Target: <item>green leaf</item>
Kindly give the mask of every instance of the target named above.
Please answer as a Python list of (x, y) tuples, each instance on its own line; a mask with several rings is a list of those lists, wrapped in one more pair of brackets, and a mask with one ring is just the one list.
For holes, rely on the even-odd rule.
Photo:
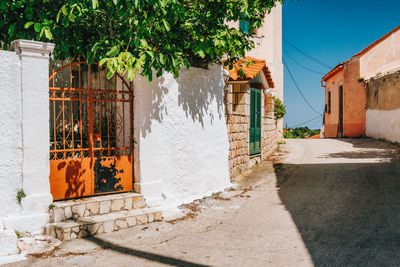
[(24, 28), (26, 29), (30, 27), (30, 26), (34, 24), (35, 23), (31, 21), (26, 23), (25, 22)]
[(45, 29), (44, 27), (45, 31), (45, 35), (47, 39), (52, 40), (53, 38), (52, 34), (48, 28), (47, 26)]
[(12, 24), (9, 28), (8, 33), (10, 36), (14, 36), (16, 24)]
[(196, 51), (196, 53), (199, 57), (204, 58), (205, 58), (205, 54), (203, 50), (201, 49), (200, 49)]
[(118, 0), (113, 0), (113, 2), (116, 6), (118, 4)]
[(67, 13), (66, 7), (64, 4), (61, 9), (61, 12), (65, 15), (63, 16), (67, 16), (68, 12)]
[(40, 32), (40, 35), (38, 36), (42, 37), (45, 31), (45, 27), (43, 27)]
[(135, 0), (135, 5), (134, 3), (135, 7), (135, 8), (139, 8), (140, 0)]
[(154, 53), (150, 51), (146, 51), (145, 53), (151, 57), (154, 57)]
[(100, 66), (104, 65), (104, 63), (108, 61), (108, 58), (102, 58), (99, 63)]
[(134, 70), (133, 69), (129, 69), (128, 72), (128, 79), (131, 81), (133, 81), (135, 76)]
[(119, 48), (118, 46), (114, 46), (114, 48), (113, 46), (109, 52), (108, 51), (106, 55), (109, 57), (113, 57), (117, 55), (118, 54), (120, 49)]
[(7, 6), (6, 1), (0, 1), (0, 10), (6, 10), (7, 8)]
[(107, 73), (107, 79), (111, 79), (114, 75), (115, 71), (108, 70), (110, 71)]
[(39, 33), (41, 31), (42, 27), (43, 26), (39, 23), (35, 23), (34, 26), (34, 30)]
[(97, 8), (98, 4), (98, 0), (92, 0), (92, 8), (95, 9)]
[(166, 59), (164, 55), (162, 54), (160, 54), (160, 62), (163, 66), (166, 62)]
[(164, 18), (162, 21), (166, 30), (169, 31), (170, 31), (170, 25)]
[(64, 17), (62, 20), (62, 22), (61, 22), (64, 27), (68, 27), (69, 23), (69, 18), (68, 17)]

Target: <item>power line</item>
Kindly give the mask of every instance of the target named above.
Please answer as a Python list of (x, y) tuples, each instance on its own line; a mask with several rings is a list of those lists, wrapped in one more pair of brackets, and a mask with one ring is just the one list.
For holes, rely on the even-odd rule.
[(329, 69), (332, 69), (332, 66), (328, 65), (330, 64), (325, 63), (322, 61), (308, 54), (299, 48), (294, 45), (290, 42), (283, 38), (284, 43), (285, 42), (296, 50), (300, 53), (307, 57), (308, 58), (321, 65)]
[(325, 73), (319, 72), (307, 67), (307, 66), (304, 65), (295, 60), (295, 59), (285, 52), (284, 53), (285, 55), (298, 65), (314, 73), (322, 75), (325, 75)]
[(312, 119), (298, 124), (290, 128), (295, 128), (308, 123), (313, 121), (321, 117), (322, 116), (318, 116)]
[(292, 80), (299, 92), (303, 98), (304, 100), (307, 104), (315, 113), (319, 114), (319, 116), (322, 116), (322, 114), (315, 109), (306, 98), (302, 92), (290, 70), (284, 58), (282, 58), (283, 62), (286, 67), (287, 70)]

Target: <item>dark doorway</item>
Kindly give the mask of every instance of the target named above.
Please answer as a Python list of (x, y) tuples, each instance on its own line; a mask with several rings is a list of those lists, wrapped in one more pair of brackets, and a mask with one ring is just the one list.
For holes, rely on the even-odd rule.
[(339, 86), (339, 120), (338, 133), (338, 137), (343, 137), (343, 86), (341, 86), (343, 85)]

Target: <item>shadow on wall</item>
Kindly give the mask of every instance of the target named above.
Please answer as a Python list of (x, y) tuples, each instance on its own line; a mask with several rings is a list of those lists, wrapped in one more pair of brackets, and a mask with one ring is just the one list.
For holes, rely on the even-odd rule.
[(181, 71), (180, 76), (177, 80), (179, 87), (178, 103), (184, 110), (187, 118), (191, 118), (195, 122), (199, 122), (204, 129), (204, 117), (210, 117), (211, 123), (212, 125), (215, 115), (212, 111), (214, 110), (210, 106), (215, 101), (217, 105), (218, 119), (225, 117), (223, 105), (224, 105), (224, 82), (222, 69), (218, 65), (213, 65), (208, 69), (192, 68), (188, 70)]
[[(140, 108), (137, 113), (136, 107), (135, 108), (134, 115), (135, 117), (140, 114), (140, 121), (138, 121), (140, 125), (140, 129), (144, 138), (151, 131), (151, 127), (152, 121), (162, 122), (164, 115), (168, 115), (168, 111), (165, 103), (163, 100), (165, 95), (167, 95), (169, 91), (167, 87), (161, 85), (164, 83), (165, 79), (164, 77), (157, 78), (153, 74), (153, 80), (150, 84), (146, 78), (138, 75), (135, 82), (135, 96), (137, 100), (138, 94), (144, 96), (140, 98), (140, 102), (135, 102), (135, 106), (140, 104)], [(145, 85), (150, 85), (151, 83), (152, 87), (147, 86), (144, 90), (148, 90), (145, 92), (141, 92), (140, 89), (136, 88)]]
[[(397, 157), (389, 157), (387, 162), (369, 163), (361, 163), (303, 164), (278, 164), (274, 166), (279, 186), (279, 195), (283, 204), (290, 213), (316, 266), (399, 266), (400, 260), (400, 163)], [(389, 156), (394, 154), (388, 152)]]
[[(151, 132), (152, 121), (163, 122), (168, 113), (168, 109), (175, 109), (176, 105), (182, 108), (187, 118), (191, 118), (193, 122), (199, 122), (204, 129), (206, 120), (210, 120), (211, 125), (218, 113), (218, 119), (224, 118), (224, 82), (222, 68), (220, 65), (214, 65), (207, 69), (202, 69), (193, 67), (188, 70), (184, 67), (180, 72), (180, 77), (174, 80), (171, 74), (165, 73), (159, 78), (153, 77), (153, 81), (150, 83), (143, 77), (137, 77), (137, 82), (134, 87), (142, 86), (142, 89), (135, 88), (135, 94), (140, 97), (140, 102), (135, 104), (141, 106), (137, 113), (142, 113), (140, 116), (139, 126), (144, 137)], [(212, 105), (216, 104), (217, 109)]]

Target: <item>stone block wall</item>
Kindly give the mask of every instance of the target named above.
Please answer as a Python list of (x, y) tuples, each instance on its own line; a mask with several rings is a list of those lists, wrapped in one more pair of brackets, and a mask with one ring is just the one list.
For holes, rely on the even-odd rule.
[(264, 102), (263, 106), (264, 110), (262, 120), (262, 149), (261, 160), (267, 160), (271, 154), (277, 149), (278, 143), (283, 138), (280, 136), (278, 122), (274, 116), (274, 98), (269, 95), (263, 94)]
[(226, 115), (228, 135), (230, 147), (229, 148), (229, 166), (231, 179), (233, 178), (250, 169), (250, 168), (264, 160), (267, 160), (272, 153), (276, 150), (278, 143), (282, 138), (279, 131), (277, 122), (274, 118), (274, 99), (270, 95), (262, 94), (262, 106), (261, 111), (263, 115), (262, 120), (262, 149), (261, 154), (250, 156), (249, 151), (249, 135), (250, 113), (250, 83), (243, 83), (241, 84), (232, 84), (227, 87), (225, 100), (226, 108)]
[(229, 162), (230, 176), (234, 177), (247, 170), (249, 165), (249, 121), (250, 123), (249, 110), (250, 97), (249, 90), (249, 84), (233, 84), (228, 86), (226, 93), (226, 116), (228, 133), (229, 143)]
[(249, 157), (249, 116), (244, 116), (231, 114), (227, 115), (228, 135), (230, 145), (229, 150), (229, 163), (230, 173), (231, 177), (235, 177), (244, 171), (248, 169)]

